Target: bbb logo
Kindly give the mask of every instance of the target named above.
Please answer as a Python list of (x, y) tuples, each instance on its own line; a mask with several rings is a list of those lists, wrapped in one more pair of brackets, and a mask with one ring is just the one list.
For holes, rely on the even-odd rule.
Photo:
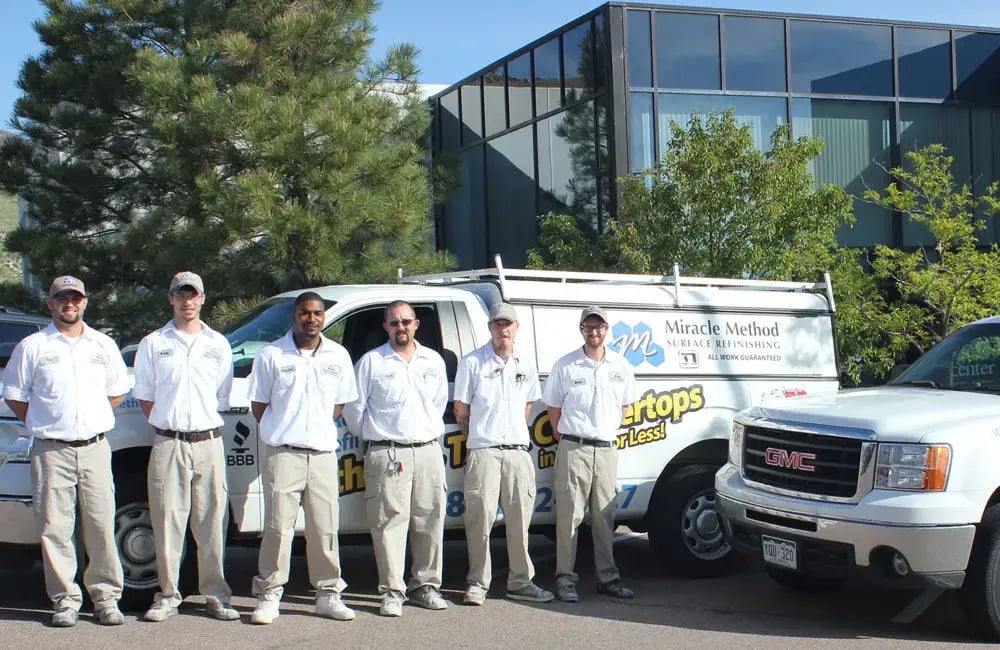
[(766, 448), (764, 456), (764, 462), (768, 465), (776, 467), (795, 469), (801, 471), (814, 472), (816, 468), (809, 461), (816, 461), (816, 455), (812, 453), (802, 452), (789, 452), (788, 450), (775, 448)]
[(660, 366), (665, 360), (663, 348), (652, 340), (652, 329), (646, 324), (642, 322), (632, 326), (622, 322), (618, 322), (613, 325), (611, 335), (612, 339), (608, 344), (609, 348), (623, 355), (630, 364), (637, 367), (645, 362), (653, 366)]

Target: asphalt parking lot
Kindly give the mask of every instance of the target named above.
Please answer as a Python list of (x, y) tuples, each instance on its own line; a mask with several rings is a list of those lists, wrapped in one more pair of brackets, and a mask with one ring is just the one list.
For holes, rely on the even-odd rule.
[[(231, 546), (227, 558), (227, 576), (235, 592), (233, 604), (244, 615), (239, 622), (219, 622), (202, 616), (200, 597), (188, 597), (179, 615), (159, 624), (141, 622), (141, 612), (127, 614), (124, 627), (106, 628), (94, 624), (87, 604), (78, 626), (66, 630), (47, 627), (52, 612), (44, 592), (41, 564), (31, 569), (0, 572), (0, 646), (10, 648), (77, 648), (84, 647), (205, 648), (255, 647), (268, 648), (326, 648), (347, 643), (354, 648), (484, 647), (623, 647), (661, 648), (720, 647), (757, 648), (821, 646), (883, 648), (965, 645), (977, 641), (969, 636), (953, 594), (942, 596), (918, 622), (904, 626), (890, 621), (918, 593), (894, 583), (852, 575), (840, 592), (808, 596), (781, 589), (751, 563), (726, 578), (694, 581), (669, 577), (660, 570), (644, 537), (621, 530), (615, 552), (626, 583), (637, 591), (636, 601), (617, 602), (595, 595), (590, 550), (582, 545), (579, 557), (581, 602), (575, 605), (559, 603), (536, 605), (504, 600), (505, 552), (502, 538), (493, 541), (495, 575), (491, 598), (480, 608), (460, 605), (466, 565), (465, 544), (461, 541), (446, 542), (444, 595), (452, 604), (446, 611), (434, 612), (407, 606), (400, 620), (378, 617), (377, 575), (370, 547), (363, 544), (343, 546), (342, 556), (348, 588), (344, 599), (359, 612), (355, 622), (336, 622), (312, 616), (313, 594), (308, 582), (304, 557), (293, 557), (292, 580), (287, 587), (280, 618), (268, 627), (248, 623), (255, 600), (250, 596), (250, 582), (256, 567), (256, 549)], [(554, 544), (542, 536), (533, 536), (532, 547), (540, 584), (551, 587), (554, 565)]]

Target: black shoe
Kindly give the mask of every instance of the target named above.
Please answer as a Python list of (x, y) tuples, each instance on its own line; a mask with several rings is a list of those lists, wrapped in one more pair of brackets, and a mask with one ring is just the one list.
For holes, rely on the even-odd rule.
[(619, 599), (634, 599), (634, 591), (622, 585), (619, 579), (611, 581), (599, 584), (597, 590), (599, 594), (610, 596)]

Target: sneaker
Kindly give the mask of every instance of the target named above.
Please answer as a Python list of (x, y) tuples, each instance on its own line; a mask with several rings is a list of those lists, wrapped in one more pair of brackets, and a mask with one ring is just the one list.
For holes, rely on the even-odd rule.
[(53, 627), (72, 627), (77, 623), (79, 615), (77, 611), (71, 608), (67, 607), (58, 610), (53, 616), (51, 623)]
[(391, 591), (386, 591), (383, 595), (379, 613), (383, 616), (390, 617), (400, 617), (402, 614), (403, 599), (402, 595)]
[(409, 599), (414, 605), (431, 610), (444, 610), (449, 606), (437, 589), (429, 585), (425, 585), (416, 589), (409, 595)]
[(218, 620), (227, 621), (238, 620), (240, 616), (239, 612), (226, 603), (221, 602), (217, 600), (211, 599), (206, 601), (205, 612), (207, 615)]
[(513, 600), (542, 603), (551, 602), (556, 597), (553, 593), (540, 587), (531, 581), (529, 584), (516, 590), (508, 590), (505, 596)]
[(274, 595), (265, 594), (258, 597), (258, 602), (251, 616), (251, 622), (258, 625), (266, 625), (271, 623), (280, 616), (279, 608), (280, 598)]
[(115, 626), (124, 624), (124, 616), (115, 603), (95, 610), (95, 617), (98, 624), (108, 626)]
[(178, 613), (178, 608), (170, 604), (168, 600), (164, 599), (160, 599), (155, 602), (147, 611), (144, 616), (144, 620), (150, 622), (160, 622), (164, 621)]
[(340, 621), (347, 621), (354, 620), (356, 616), (355, 611), (349, 608), (343, 601), (340, 595), (335, 593), (323, 593), (317, 599), (315, 610), (316, 615)]
[(465, 605), (478, 606), (483, 605), (487, 596), (487, 590), (479, 585), (469, 584), (463, 598), (463, 602)]
[(566, 584), (558, 586), (557, 597), (559, 601), (570, 603), (575, 603), (579, 602), (579, 596), (576, 588), (574, 584)]
[(634, 591), (622, 585), (619, 579), (611, 581), (599, 584), (596, 591), (600, 594), (610, 596), (619, 599), (634, 599)]

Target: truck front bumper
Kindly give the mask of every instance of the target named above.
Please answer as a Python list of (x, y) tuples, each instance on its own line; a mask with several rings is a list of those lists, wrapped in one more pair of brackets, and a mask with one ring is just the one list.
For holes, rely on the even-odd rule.
[(35, 526), (31, 497), (0, 495), (0, 536), (0, 543), (5, 544), (28, 545), (39, 545), (40, 541)]

